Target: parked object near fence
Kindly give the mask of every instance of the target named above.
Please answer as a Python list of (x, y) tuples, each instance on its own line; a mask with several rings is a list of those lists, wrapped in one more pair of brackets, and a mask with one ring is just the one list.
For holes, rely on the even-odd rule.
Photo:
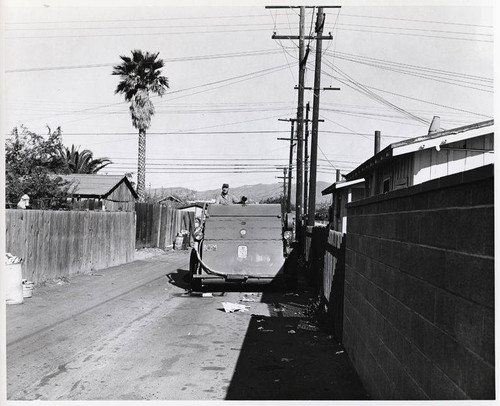
[(137, 203), (135, 207), (137, 216), (136, 243), (136, 248), (153, 247), (164, 249), (173, 247), (178, 233), (186, 229), (191, 234), (194, 227), (194, 212), (183, 212), (171, 207), (164, 205), (148, 203)]
[(31, 298), (33, 293), (34, 286), (33, 282), (29, 281), (26, 279), (22, 279), (22, 287), (23, 297), (26, 298)]
[(24, 260), (22, 271), (23, 277), (37, 284), (46, 281), (70, 276), (125, 263), (134, 260), (135, 244), (135, 212), (50, 211), (34, 210), (14, 210), (8, 209), (6, 213), (6, 245), (7, 251), (18, 253)]
[(22, 273), (22, 266), (20, 262), (19, 263), (7, 264), (5, 266), (5, 279), (6, 287), (5, 285), (6, 303), (9, 304), (20, 304), (24, 302), (23, 296)]

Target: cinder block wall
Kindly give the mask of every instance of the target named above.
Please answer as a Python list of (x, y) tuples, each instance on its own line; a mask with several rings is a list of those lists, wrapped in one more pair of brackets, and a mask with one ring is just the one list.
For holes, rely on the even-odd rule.
[(348, 205), (349, 230), (347, 234), (343, 342), (352, 361), (371, 396), (376, 399), (495, 399), (494, 364), (494, 217), (493, 164), (485, 167), (435, 180), (413, 187), (377, 196)]

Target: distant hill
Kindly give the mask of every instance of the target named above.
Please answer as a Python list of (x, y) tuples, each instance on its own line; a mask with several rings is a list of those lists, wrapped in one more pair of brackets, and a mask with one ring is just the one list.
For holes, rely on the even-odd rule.
[[(283, 194), (283, 185), (275, 184), (257, 184), (230, 188), (230, 193), (238, 197), (245, 196), (253, 201), (258, 202), (271, 198), (276, 198)], [(220, 193), (220, 189), (216, 189), (203, 191), (197, 191), (182, 187), (172, 187), (168, 188), (159, 188), (148, 190), (149, 194), (154, 197), (154, 201), (170, 195), (174, 195), (184, 201), (203, 200), (213, 199)], [(321, 191), (331, 185), (328, 182), (318, 181), (316, 187), (316, 203), (319, 204), (331, 201), (331, 196), (321, 196)], [(296, 193), (294, 184), (292, 184), (292, 191), (291, 193), (292, 203), (295, 203), (295, 197)]]

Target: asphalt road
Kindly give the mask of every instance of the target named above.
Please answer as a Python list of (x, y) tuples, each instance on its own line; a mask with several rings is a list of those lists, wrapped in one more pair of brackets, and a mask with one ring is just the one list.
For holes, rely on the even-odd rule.
[[(309, 311), (315, 296), (301, 283), (296, 292), (226, 292), (222, 297), (218, 291), (207, 297), (190, 294), (185, 279), (188, 267), (188, 251), (172, 251), (162, 255), (103, 270), (35, 288), (32, 298), (26, 298), (24, 304), (7, 306), (7, 399), (16, 400), (305, 400), (367, 399), (366, 394), (341, 345), (331, 336), (316, 327)], [(222, 301), (247, 305), (249, 311), (229, 313), (224, 311)]]

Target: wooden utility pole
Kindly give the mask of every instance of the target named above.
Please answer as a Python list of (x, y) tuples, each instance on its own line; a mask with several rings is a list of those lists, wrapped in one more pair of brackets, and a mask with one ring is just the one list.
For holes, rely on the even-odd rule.
[(305, 129), (304, 152), (304, 205), (303, 207), (304, 213), (308, 213), (308, 198), (309, 176), (308, 162), (309, 158), (308, 154), (309, 130), (309, 116), (310, 106), (309, 101), (306, 105), (306, 112)]
[(322, 36), (325, 19), (325, 15), (323, 12), (323, 7), (318, 7), (316, 26), (316, 49), (315, 70), (314, 85), (313, 108), (313, 116), (311, 144), (310, 173), (309, 201), (307, 226), (314, 226), (315, 222), (316, 191), (317, 169), (318, 128), (319, 116), (319, 111), (320, 93), (322, 45), (323, 36)]
[[(306, 54), (304, 48), (304, 39), (334, 39), (331, 35), (323, 38), (321, 35), (311, 36), (305, 36), (305, 6), (266, 6), (267, 9), (280, 9), (300, 8), (299, 36), (281, 35), (273, 34), (272, 39), (299, 39), (299, 73), (298, 96), (297, 121), (297, 155), (296, 178), (296, 205), (295, 228), (295, 239), (302, 245), (303, 197), (303, 143), (304, 85), (305, 71), (309, 47)], [(340, 6), (325, 6), (329, 8), (340, 8)], [(310, 6), (307, 8), (313, 8), (316, 6)]]
[(303, 116), (304, 84), (306, 61), (304, 57), (304, 41), (305, 19), (305, 7), (301, 5), (300, 10), (299, 37), (299, 83), (297, 117), (297, 154), (296, 177), (296, 204), (295, 227), (295, 238), (300, 242), (302, 239), (302, 220), (303, 212), (302, 208), (303, 204), (303, 161)]
[(278, 119), (278, 121), (291, 121), (291, 134), (289, 139), (285, 138), (278, 138), (278, 140), (290, 140), (289, 160), (288, 177), (287, 203), (286, 208), (288, 214), (291, 210), (291, 193), (292, 179), (293, 157), (293, 150), (295, 145), (294, 142), (294, 126), (296, 119)]

